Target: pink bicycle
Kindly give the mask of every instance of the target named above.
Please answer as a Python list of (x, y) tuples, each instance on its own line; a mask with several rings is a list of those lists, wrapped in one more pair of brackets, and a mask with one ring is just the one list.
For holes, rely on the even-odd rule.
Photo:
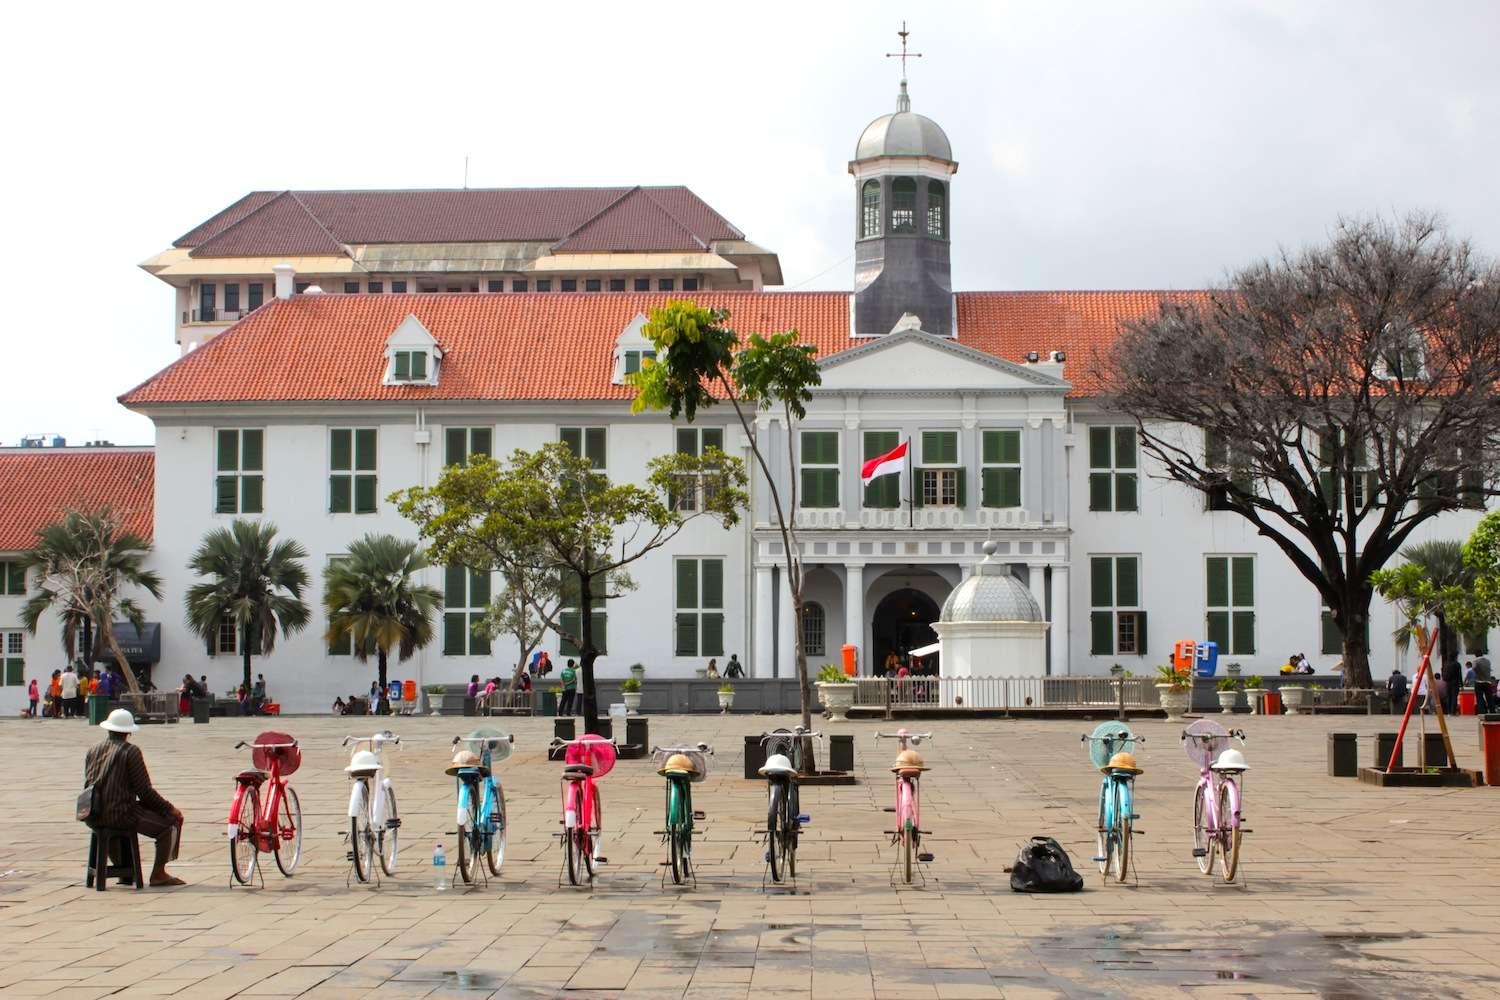
[(560, 835), (565, 852), (567, 877), (571, 885), (592, 884), (596, 867), (608, 860), (601, 854), (602, 820), (602, 799), (597, 786), (597, 779), (610, 772), (617, 760), (617, 746), (613, 741), (597, 734), (587, 734), (576, 740), (553, 739), (552, 748), (566, 748), (562, 781), (563, 830)]
[(1251, 832), (1243, 826), (1242, 801), (1240, 783), (1248, 765), (1242, 753), (1231, 745), (1231, 739), (1246, 740), (1242, 730), (1226, 730), (1214, 720), (1197, 720), (1182, 733), (1185, 753), (1201, 771), (1194, 795), (1193, 856), (1201, 873), (1210, 874), (1217, 857), (1224, 882), (1233, 882), (1237, 871), (1242, 833)]
[(898, 740), (898, 755), (891, 769), (896, 776), (895, 791), (895, 805), (885, 810), (896, 814), (895, 829), (886, 831), (891, 837), (891, 844), (899, 849), (898, 863), (904, 884), (912, 884), (915, 862), (927, 863), (933, 861), (933, 855), (921, 850), (921, 836), (931, 831), (921, 830), (919, 781), (921, 773), (929, 769), (914, 748), (925, 740), (932, 741), (932, 733), (910, 733), (904, 727), (893, 734), (875, 733), (876, 740), (893, 739)]

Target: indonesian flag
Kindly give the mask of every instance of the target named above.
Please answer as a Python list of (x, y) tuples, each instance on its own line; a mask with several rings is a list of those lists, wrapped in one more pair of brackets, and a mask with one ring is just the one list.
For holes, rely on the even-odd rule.
[(890, 452), (867, 461), (863, 464), (861, 472), (861, 483), (866, 486), (874, 479), (885, 475), (899, 472), (907, 456), (909, 441), (900, 444)]

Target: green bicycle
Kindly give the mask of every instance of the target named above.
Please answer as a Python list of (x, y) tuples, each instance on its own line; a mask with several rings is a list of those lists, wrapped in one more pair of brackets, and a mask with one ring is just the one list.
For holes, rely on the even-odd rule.
[(707, 770), (707, 757), (715, 753), (708, 744), (700, 742), (694, 746), (652, 748), (653, 758), (662, 760), (657, 773), (666, 779), (665, 828), (657, 832), (669, 848), (669, 859), (661, 864), (670, 867), (673, 884), (681, 885), (690, 880), (696, 885), (696, 878), (692, 865), (692, 838), (694, 834), (694, 821), (705, 819), (705, 813), (692, 809), (691, 784), (704, 780)]

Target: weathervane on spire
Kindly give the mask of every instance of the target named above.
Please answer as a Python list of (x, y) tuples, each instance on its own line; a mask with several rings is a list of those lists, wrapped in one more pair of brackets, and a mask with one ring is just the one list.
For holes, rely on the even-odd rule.
[(898, 33), (901, 40), (901, 51), (897, 53), (886, 53), (886, 58), (900, 58), (902, 66), (902, 78), (904, 83), (906, 77), (906, 59), (911, 58), (921, 58), (923, 53), (908, 53), (908, 38), (910, 33), (907, 29), (905, 20), (902, 21), (902, 28)]

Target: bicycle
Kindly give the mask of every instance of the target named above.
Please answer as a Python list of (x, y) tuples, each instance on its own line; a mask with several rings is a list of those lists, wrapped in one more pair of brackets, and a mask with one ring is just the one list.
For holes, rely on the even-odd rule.
[(503, 788), (493, 774), (493, 766), (510, 756), (514, 741), (513, 736), (489, 727), (481, 727), (467, 735), (453, 738), (452, 746), (457, 748), (462, 742), (466, 747), (456, 751), (445, 773), (456, 778), (456, 812), (458, 855), (457, 876), (471, 886), (483, 873), (478, 866), (481, 856), (490, 875), (499, 877), (506, 849), (507, 817)]
[(610, 772), (617, 759), (617, 747), (613, 740), (597, 734), (587, 734), (576, 740), (553, 739), (550, 747), (565, 748), (561, 793), (563, 813), (561, 838), (565, 853), (565, 867), (570, 885), (579, 886), (585, 881), (592, 884), (597, 866), (608, 861), (600, 852), (602, 836), (602, 799), (597, 786), (597, 779)]
[(1132, 836), (1143, 831), (1135, 830), (1134, 823), (1139, 817), (1133, 810), (1133, 779), (1144, 771), (1137, 766), (1133, 754), (1136, 744), (1145, 741), (1120, 722), (1105, 722), (1081, 740), (1088, 743), (1092, 763), (1103, 775), (1100, 791), (1097, 836), (1097, 853), (1093, 859), (1106, 880), (1112, 872), (1119, 882), (1125, 882), (1130, 868)]
[(760, 735), (760, 743), (770, 752), (758, 773), (767, 778), (768, 799), (765, 856), (772, 882), (780, 884), (787, 877), (796, 878), (796, 851), (801, 827), (811, 821), (810, 816), (801, 813), (798, 778), (804, 764), (804, 747), (811, 739), (821, 739), (823, 734), (804, 730), (800, 725), (791, 730), (781, 729)]
[(1242, 833), (1250, 832), (1243, 825), (1240, 782), (1248, 766), (1242, 753), (1231, 745), (1231, 739), (1246, 742), (1243, 730), (1227, 730), (1212, 720), (1198, 720), (1183, 731), (1182, 738), (1186, 755), (1199, 769), (1199, 778), (1194, 794), (1193, 856), (1201, 873), (1211, 874), (1217, 856), (1224, 882), (1232, 882), (1237, 872)]
[[(284, 876), (291, 878), (300, 859), (302, 840), (302, 820), (297, 793), (285, 780), (300, 767), (301, 757), (296, 739), (285, 733), (269, 731), (260, 734), (251, 742), (238, 742), (234, 749), (251, 748), (254, 767), (240, 772), (236, 777), (236, 791), (230, 807), (227, 829), (232, 875), (240, 884), (247, 884), (256, 872), (258, 853), (265, 851), (273, 853), (278, 867)], [(263, 810), (260, 801), (260, 788), (269, 787)]]
[(398, 850), (398, 833), (400, 825), (392, 781), (383, 775), (382, 749), (387, 744), (399, 747), (401, 739), (388, 730), (366, 737), (346, 736), (340, 746), (354, 745), (355, 751), (345, 769), (352, 781), (348, 810), (350, 825), (348, 835), (354, 878), (361, 883), (369, 882), (374, 875), (375, 857), (379, 858), (380, 870), (388, 877), (394, 876)]
[(934, 859), (932, 854), (921, 850), (920, 842), (922, 834), (931, 832), (921, 829), (919, 780), (921, 773), (929, 769), (914, 748), (924, 741), (932, 741), (932, 733), (914, 734), (902, 727), (894, 734), (875, 733), (877, 744), (882, 739), (895, 739), (898, 743), (898, 755), (891, 770), (896, 776), (894, 806), (884, 808), (896, 815), (895, 830), (886, 831), (891, 837), (891, 845), (900, 847), (900, 855), (898, 859), (904, 883), (911, 884), (913, 880), (914, 862), (929, 863)]
[(691, 785), (706, 778), (708, 756), (715, 752), (708, 744), (700, 742), (694, 746), (672, 747), (652, 747), (652, 756), (664, 758), (657, 774), (666, 778), (665, 828), (657, 832), (669, 847), (669, 860), (661, 864), (670, 867), (673, 884), (680, 885), (691, 878), (696, 886), (696, 877), (692, 867), (692, 837), (694, 833), (693, 821), (705, 819), (705, 814), (692, 808)]

